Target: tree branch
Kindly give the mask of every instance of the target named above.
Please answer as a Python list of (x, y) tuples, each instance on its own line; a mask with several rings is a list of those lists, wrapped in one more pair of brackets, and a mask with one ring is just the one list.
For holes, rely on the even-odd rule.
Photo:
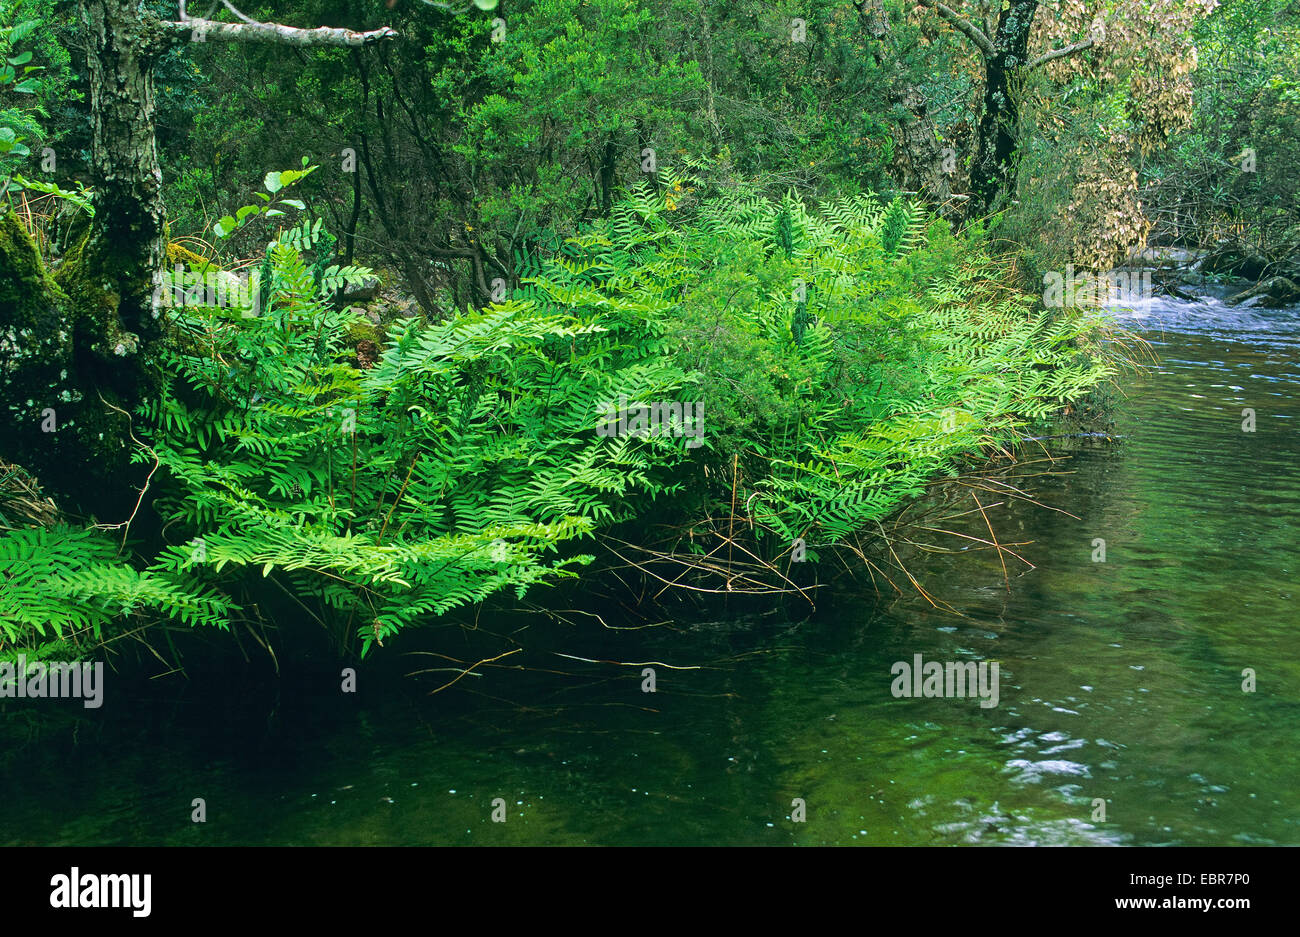
[(1031, 60), (1028, 64), (1028, 68), (1034, 68), (1063, 57), (1088, 49), (1098, 44), (1093, 37), (1062, 48), (1050, 51)]
[(994, 44), (989, 39), (979, 28), (969, 21), (963, 18), (949, 7), (938, 0), (917, 0), (923, 5), (937, 12), (955, 28), (966, 36), (986, 55), (994, 55)]
[(388, 27), (362, 32), (338, 28), (321, 27), (310, 29), (297, 28), (274, 23), (248, 22), (230, 23), (200, 18), (189, 18), (183, 21), (164, 21), (159, 25), (172, 40), (188, 41), (191, 37), (233, 42), (278, 44), (301, 47), (359, 47), (398, 37), (398, 32)]
[(239, 19), (244, 22), (252, 24), (256, 22), (242, 13), (237, 9), (227, 0), (222, 0), (222, 4)]

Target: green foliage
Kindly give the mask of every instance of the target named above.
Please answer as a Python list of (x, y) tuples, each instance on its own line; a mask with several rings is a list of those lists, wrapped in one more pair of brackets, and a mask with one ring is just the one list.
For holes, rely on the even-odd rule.
[(93, 217), (94, 213), (90, 193), (80, 181), (76, 181), (77, 190), (66, 190), (54, 183), (31, 179), (19, 173), (15, 173), (12, 179), (11, 190), (22, 189), (43, 193), (68, 202), (87, 214)]
[[(1044, 418), (1115, 373), (1104, 357), (1081, 355), (1080, 345), (1099, 332), (1100, 323), (1072, 310), (1060, 319), (1034, 311), (1032, 299), (997, 284), (1000, 270), (981, 254), (976, 241), (958, 242), (942, 222), (929, 223), (918, 207), (897, 199), (886, 207), (868, 195), (832, 201), (814, 211), (795, 199), (778, 202), (741, 192), (700, 204), (690, 225), (670, 232), (653, 258), (642, 255), (642, 267), (664, 277), (670, 294), (682, 282), (681, 297), (669, 312), (677, 359), (694, 373), (709, 408), (709, 439), (716, 452), (740, 456), (749, 485), (743, 495), (755, 522), (786, 546), (797, 536), (831, 543), (884, 517), (960, 458), (1011, 443), (1018, 427)], [(658, 229), (654, 201), (645, 194), (635, 209), (645, 233)], [(627, 236), (625, 216), (617, 211), (604, 230), (616, 245)], [(729, 492), (718, 489), (712, 507), (723, 508)]]
[(1227, 0), (1196, 26), (1198, 56), (1192, 125), (1161, 158), (1143, 166), (1143, 182), (1159, 234), (1186, 244), (1210, 244), (1230, 236), (1266, 255), (1293, 256), (1300, 245), (1300, 185), (1293, 167), (1295, 141), (1300, 137), (1300, 8), (1286, 0)]
[(33, 659), (74, 653), (75, 648), (104, 638), (106, 628), (117, 619), (150, 613), (157, 619), (174, 619), (193, 625), (224, 627), (232, 604), (185, 574), (154, 570), (138, 571), (119, 557), (114, 544), (96, 530), (59, 525), (0, 531), (0, 631), (0, 659), (13, 660), (20, 651)]
[(302, 157), (302, 170), (289, 170), (267, 173), (263, 184), (266, 191), (254, 193), (263, 203), (246, 205), (237, 210), (234, 216), (225, 215), (213, 225), (213, 231), (220, 240), (228, 238), (256, 217), (271, 218), (285, 215), (284, 207), (302, 210), (307, 206), (300, 200), (274, 197), (285, 188), (298, 182), (316, 170), (319, 166), (308, 166), (308, 157)]
[(659, 333), (646, 309), (625, 305), (623, 329), (554, 306), (577, 288), (558, 279), (570, 272), (558, 257), (550, 278), (535, 286), (550, 301), (511, 301), (434, 326), (411, 322), (395, 333), (376, 366), (362, 372), (344, 362), (346, 332), (359, 317), (326, 304), (325, 296), (347, 269), (315, 279), (299, 246), (311, 240), (313, 228), (300, 226), (281, 235), (268, 251), (267, 301), (257, 316), (245, 308), (187, 304), (174, 311), (181, 338), (168, 364), (177, 377), (162, 400), (146, 409), (150, 450), (166, 472), (158, 505), (168, 529), (186, 537), (162, 553), (153, 568), (173, 573), (198, 572), (235, 589), (247, 570), (276, 580), (335, 624), (355, 621), (363, 652), (404, 628), (509, 588), (521, 596), (531, 585), (565, 575), (588, 557), (556, 554), (566, 543), (632, 514), (626, 495), (671, 490), (650, 477), (673, 461), (667, 441), (601, 438), (593, 432), (604, 402), (617, 392), (669, 394), (683, 383), (684, 374), (653, 354)]
[(14, 170), (31, 151), (23, 141), (41, 132), (30, 107), (20, 107), (14, 99), (16, 95), (34, 96), (40, 87), (40, 80), (34, 73), (41, 71), (43, 67), (30, 64), (33, 57), (32, 51), (18, 51), (15, 46), (35, 31), (39, 24), (35, 19), (10, 24), (6, 22), (11, 11), (4, 9), (0, 11), (0, 196), (7, 195), (12, 186), (10, 179)]
[[(515, 254), (534, 254), (611, 209), (629, 185), (644, 178), (642, 150), (654, 148), (659, 163), (701, 159), (706, 186), (753, 176), (764, 191), (850, 193), (882, 186), (893, 149), (883, 73), (867, 53), (876, 43), (863, 35), (852, 9), (824, 0), (793, 13), (749, 1), (727, 8), (676, 0), (528, 0), (510, 5), (502, 41), (492, 41), (495, 12), (413, 3), (372, 10), (313, 0), (295, 5), (292, 23), (370, 28), (379, 17), (403, 38), (357, 56), (336, 49), (302, 49), (287, 57), (275, 46), (197, 42), (170, 52), (157, 66), (160, 142), (173, 234), (196, 234), (210, 227), (212, 204), (241, 204), (252, 199), (243, 182), (269, 165), (290, 165), (308, 142), (322, 169), (300, 189), (346, 243), (356, 210), (355, 239), (397, 270), (432, 316), (480, 298), (469, 253), (479, 253), (487, 278), (516, 279)], [(790, 42), (789, 18), (798, 14), (814, 25), (807, 43)], [(347, 149), (354, 151), (356, 172), (340, 171)]]
[[(998, 285), (999, 270), (970, 242), (958, 242), (942, 222), (929, 223), (918, 207), (899, 199), (885, 207), (868, 195), (833, 201), (814, 211), (794, 197), (776, 201), (743, 190), (679, 210), (689, 180), (664, 170), (665, 194), (646, 185), (530, 277), (520, 295), (540, 308), (558, 308), (606, 328), (643, 329), (642, 316), (664, 324), (655, 352), (669, 355), (690, 377), (708, 408), (707, 447), (713, 460), (727, 465), (733, 453), (744, 462), (750, 487), (743, 493), (757, 523), (782, 543), (810, 534), (831, 543), (887, 515), (959, 458), (1013, 442), (1016, 429), (1046, 417), (1115, 373), (1106, 359), (1079, 350), (1102, 326), (1072, 309), (1060, 318), (1034, 311), (1032, 299)], [(722, 485), (687, 509), (723, 508), (728, 493)]]

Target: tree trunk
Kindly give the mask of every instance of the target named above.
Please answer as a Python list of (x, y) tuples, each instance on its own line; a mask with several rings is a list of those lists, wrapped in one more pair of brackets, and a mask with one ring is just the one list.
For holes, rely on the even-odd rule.
[(1009, 0), (1001, 9), (991, 54), (985, 54), (985, 82), (983, 110), (978, 130), (977, 147), (971, 174), (971, 196), (966, 213), (968, 219), (977, 219), (1000, 207), (1003, 197), (1009, 197), (1015, 184), (1015, 159), (1018, 142), (1019, 120), (1019, 78), (1028, 63), (1027, 52), (1030, 31), (1039, 0)]
[(890, 91), (890, 102), (906, 115), (896, 128), (895, 137), (896, 152), (895, 161), (904, 188), (917, 192), (942, 214), (947, 214), (951, 205), (951, 177), (944, 169), (945, 158), (934, 124), (929, 115), (925, 96), (920, 90), (910, 86), (904, 86)]
[(153, 289), (160, 284), (165, 252), (162, 177), (155, 142), (154, 60), (163, 49), (159, 22), (145, 17), (139, 0), (89, 0), (82, 5), (88, 34), (88, 62), (92, 123), (92, 167), (96, 181), (95, 220), (86, 243), (87, 257), (93, 256), (116, 275), (120, 317), (129, 330), (142, 337), (155, 338), (159, 331), (152, 307)]
[[(80, 11), (86, 33), (92, 128), (91, 165), (95, 181), (93, 221), (68, 254), (53, 279), (67, 296), (62, 331), (69, 333), (69, 380), (76, 382), (67, 399), (53, 403), (61, 441), (76, 440), (82, 449), (69, 465), (43, 458), (39, 449), (28, 465), (51, 489), (73, 499), (75, 506), (104, 520), (122, 520), (114, 516), (136, 499), (120, 483), (129, 465), (131, 412), (158, 388), (157, 370), (149, 364), (147, 352), (161, 335), (161, 322), (154, 316), (153, 299), (164, 261), (162, 182), (154, 138), (153, 61), (163, 47), (158, 22), (146, 16), (138, 0), (83, 0)], [(67, 448), (50, 446), (44, 452), (49, 455)]]

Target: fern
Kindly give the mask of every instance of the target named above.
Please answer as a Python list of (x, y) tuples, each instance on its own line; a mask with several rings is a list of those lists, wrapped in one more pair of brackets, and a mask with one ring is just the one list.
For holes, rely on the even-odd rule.
[(78, 650), (103, 638), (106, 627), (124, 616), (152, 615), (159, 620), (177, 619), (193, 626), (225, 627), (234, 604), (184, 574), (155, 571), (138, 571), (118, 557), (115, 545), (95, 530), (58, 525), (0, 531), (0, 636), (0, 659), (13, 660), (20, 651), (32, 658), (77, 654)]

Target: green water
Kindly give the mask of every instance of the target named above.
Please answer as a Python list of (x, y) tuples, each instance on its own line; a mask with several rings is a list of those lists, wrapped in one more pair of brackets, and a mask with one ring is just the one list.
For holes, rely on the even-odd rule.
[[(1300, 312), (1231, 310), (1209, 299), (1195, 304), (1161, 301), (1125, 318), (1154, 343), (1162, 364), (1124, 384), (1129, 399), (1116, 414), (1121, 443), (1073, 452), (1053, 476), (1030, 479), (1035, 497), (1076, 517), (1014, 501), (988, 512), (996, 531), (1036, 568), (1008, 559), (1009, 589), (994, 553), (920, 554), (907, 562), (924, 587), (962, 614), (940, 613), (916, 595), (879, 606), (867, 586), (842, 591), (809, 622), (775, 615), (689, 621), (647, 632), (607, 632), (592, 624), (551, 632), (518, 661), (530, 670), (489, 669), (441, 694), (425, 695), (440, 680), (361, 671), (361, 693), (340, 695), (336, 678), (288, 671), (280, 681), (162, 683), (123, 692), (73, 726), (44, 731), (4, 754), (0, 844), (1300, 844), (1300, 614), (1296, 613), (1300, 515)], [(936, 661), (997, 660), (1001, 668), (1000, 703), (986, 710), (973, 699), (895, 699), (890, 667), (917, 654)], [(693, 671), (657, 667), (657, 693), (641, 693), (641, 668), (589, 665), (554, 655), (556, 649), (581, 656), (701, 666)], [(195, 797), (206, 800), (207, 823), (189, 822)], [(790, 821), (793, 799), (807, 802), (807, 822)], [(1241, 431), (1245, 407), (1256, 410), (1256, 433)], [(1243, 668), (1254, 668), (1258, 689), (1243, 693)], [(957, 529), (985, 536), (977, 513)], [(428, 658), (409, 657), (395, 671), (431, 666)], [(507, 822), (490, 821), (497, 797), (505, 801)], [(1106, 562), (1093, 562), (1095, 537), (1106, 540)], [(1097, 798), (1105, 800), (1105, 821), (1093, 817)]]

